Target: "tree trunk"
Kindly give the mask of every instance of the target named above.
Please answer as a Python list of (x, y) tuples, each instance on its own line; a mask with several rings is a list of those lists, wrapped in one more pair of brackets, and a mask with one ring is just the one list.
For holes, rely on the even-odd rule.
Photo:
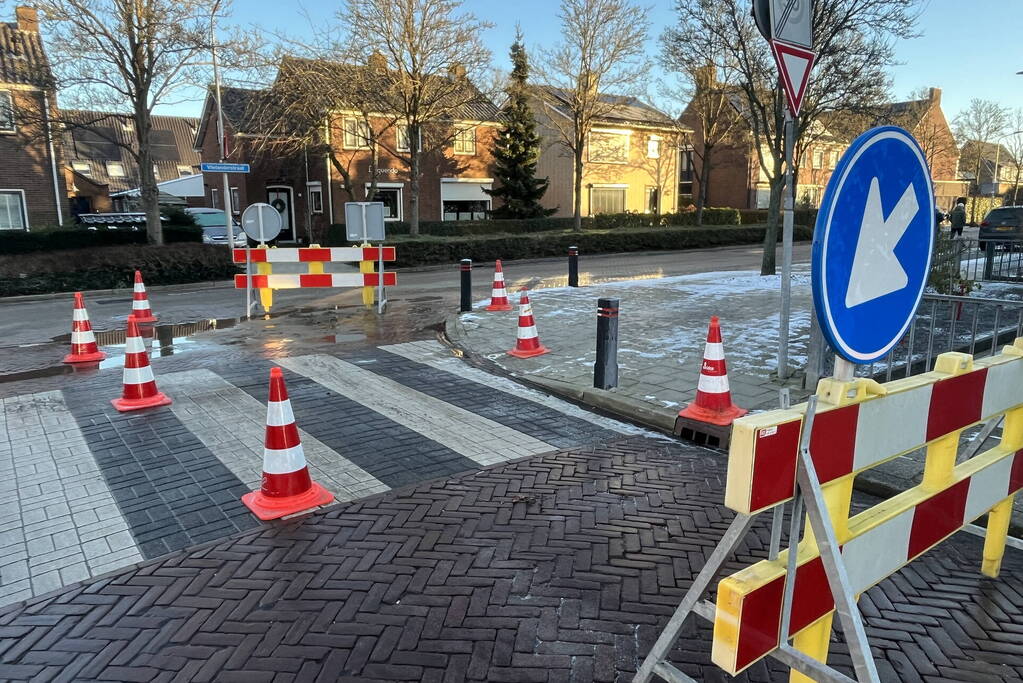
[[(414, 236), (419, 234), (419, 221), (420, 215), (419, 192), (420, 188), (419, 179), (420, 157), (420, 151), (416, 148), (411, 153), (410, 176), (410, 218), (409, 222), (410, 226), (409, 234)], [(414, 140), (412, 146), (417, 147)]]
[(583, 167), (583, 159), (582, 161), (583, 150), (582, 145), (577, 145), (574, 156), (574, 217), (573, 230), (576, 232), (581, 232), (581, 196)]
[[(335, 170), (337, 170), (342, 179), (342, 183), (341, 188), (347, 196), (349, 202), (353, 202), (357, 201), (355, 194), (353, 181), (350, 173), (344, 166), (332, 151), (328, 156), (331, 164)], [(333, 215), (331, 219), (333, 222)]]
[(158, 245), (163, 245), (163, 236), (159, 202), (159, 192), (154, 172), (152, 153), (150, 143), (151, 121), (146, 110), (140, 108), (136, 110), (135, 121), (139, 149), (140, 201), (146, 217), (146, 227), (149, 244)]
[(696, 201), (696, 212), (695, 223), (697, 227), (702, 226), (703, 215), (707, 196), (709, 180), (709, 175), (712, 166), (711, 161), (711, 149), (705, 146), (701, 162), (701, 167), (699, 183), (699, 192)]
[(784, 186), (784, 176), (776, 167), (776, 173), (770, 184), (770, 199), (768, 211), (768, 221), (765, 232), (762, 262), (761, 275), (774, 275), (776, 271), (776, 252), (781, 214), (781, 202)]

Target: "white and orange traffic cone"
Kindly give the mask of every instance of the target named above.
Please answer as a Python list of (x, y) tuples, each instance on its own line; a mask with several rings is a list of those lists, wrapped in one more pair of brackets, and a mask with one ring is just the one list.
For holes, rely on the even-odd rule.
[(244, 495), (241, 500), (258, 518), (265, 521), (309, 510), (327, 504), (333, 500), (333, 495), (311, 479), (281, 369), (275, 366), (271, 371), (266, 424), (264, 459), (261, 489)]
[(487, 306), (485, 310), (490, 311), (508, 311), (512, 310), (512, 306), (509, 301), (506, 292), (502, 264), (499, 258), (495, 264), (495, 268), (494, 279), (492, 289), (491, 303)]
[(739, 407), (732, 402), (728, 380), (720, 326), (718, 316), (712, 316), (710, 322), (695, 402), (680, 411), (679, 416), (721, 426), (729, 425), (737, 418), (749, 412)]
[(71, 338), (71, 352), (63, 358), (63, 362), (68, 364), (92, 362), (99, 361), (107, 357), (104, 352), (99, 351), (94, 332), (93, 332), (81, 292), (76, 292), (74, 296), (74, 303)]
[(124, 412), (172, 404), (172, 400), (158, 390), (149, 360), (147, 351), (134, 316), (128, 316), (127, 325), (122, 397), (110, 401), (118, 411)]
[(541, 355), (551, 351), (541, 344), (538, 335), (527, 290), (522, 287), (519, 308), (519, 314), (516, 345), (508, 354), (519, 358), (526, 358)]
[(136, 270), (134, 277), (132, 313), (137, 323), (153, 323), (158, 320), (152, 311), (150, 306), (140, 270)]

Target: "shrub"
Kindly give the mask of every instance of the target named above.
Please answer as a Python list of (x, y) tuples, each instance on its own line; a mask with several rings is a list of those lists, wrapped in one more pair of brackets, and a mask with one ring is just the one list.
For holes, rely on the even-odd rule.
[(178, 243), (164, 246), (135, 245), (77, 249), (73, 251), (53, 251), (14, 256), (0, 256), (0, 296), (130, 287), (135, 269), (142, 270), (148, 285), (180, 284), (229, 278), (239, 270), (231, 262), (228, 250), (220, 246)]
[[(766, 224), (768, 219), (768, 209), (743, 209), (739, 210), (741, 217), (741, 225), (747, 225)], [(796, 209), (794, 212), (794, 223), (798, 225), (811, 226), (815, 225), (817, 214), (817, 209)]]
[[(119, 229), (115, 230), (104, 229), (92, 230), (82, 227), (70, 229), (59, 229), (43, 232), (9, 232), (0, 239), (0, 254), (23, 254), (35, 252), (131, 245), (144, 245), (147, 241), (147, 236), (144, 230)], [(196, 226), (168, 224), (163, 229), (165, 243), (202, 242), (202, 229)]]

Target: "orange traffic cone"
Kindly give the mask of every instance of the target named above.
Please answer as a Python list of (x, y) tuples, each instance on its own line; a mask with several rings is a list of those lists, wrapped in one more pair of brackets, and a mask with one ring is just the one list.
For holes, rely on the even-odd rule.
[(157, 389), (155, 379), (149, 361), (148, 354), (138, 328), (137, 320), (132, 316), (128, 316), (127, 326), (122, 397), (111, 401), (117, 410), (123, 412), (172, 404), (172, 400)]
[(71, 352), (63, 358), (63, 362), (70, 364), (76, 363), (95, 362), (106, 358), (106, 354), (98, 350), (96, 339), (90, 323), (88, 313), (84, 304), (82, 292), (76, 292), (74, 296), (74, 303), (71, 338)]
[(536, 328), (531, 305), (526, 289), (522, 287), (519, 309), (519, 314), (516, 347), (507, 353), (518, 358), (526, 358), (541, 355), (549, 352), (548, 348), (544, 347), (540, 342)]
[(136, 269), (134, 279), (132, 313), (137, 323), (153, 323), (158, 320), (152, 311), (149, 303), (141, 273)]
[(695, 402), (680, 411), (679, 416), (721, 426), (730, 425), (735, 419), (749, 412), (735, 405), (731, 399), (719, 320), (717, 316), (712, 316), (710, 322)]
[(263, 471), (261, 490), (248, 493), (240, 499), (261, 521), (276, 519), (324, 505), (333, 500), (333, 495), (311, 479), (281, 369), (275, 366), (271, 371), (266, 424)]
[(490, 311), (510, 311), (512, 308), (507, 296), (501, 260), (499, 258), (495, 264), (495, 268), (494, 279), (492, 289), (491, 303), (487, 306), (485, 310)]

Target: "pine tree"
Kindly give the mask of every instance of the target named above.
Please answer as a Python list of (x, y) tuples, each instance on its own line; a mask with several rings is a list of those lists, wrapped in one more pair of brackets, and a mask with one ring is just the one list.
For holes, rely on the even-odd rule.
[(521, 33), (519, 31), (510, 51), (513, 67), (510, 84), (507, 90), (508, 100), (504, 108), (505, 124), (497, 137), (494, 148), (496, 189), (486, 191), (492, 196), (502, 200), (503, 204), (492, 211), (493, 218), (538, 218), (553, 214), (558, 209), (546, 209), (539, 203), (550, 183), (547, 178), (539, 179), (535, 176), (541, 141), (536, 131), (536, 122), (528, 104), (528, 89), (526, 83), (529, 73), (529, 64)]

